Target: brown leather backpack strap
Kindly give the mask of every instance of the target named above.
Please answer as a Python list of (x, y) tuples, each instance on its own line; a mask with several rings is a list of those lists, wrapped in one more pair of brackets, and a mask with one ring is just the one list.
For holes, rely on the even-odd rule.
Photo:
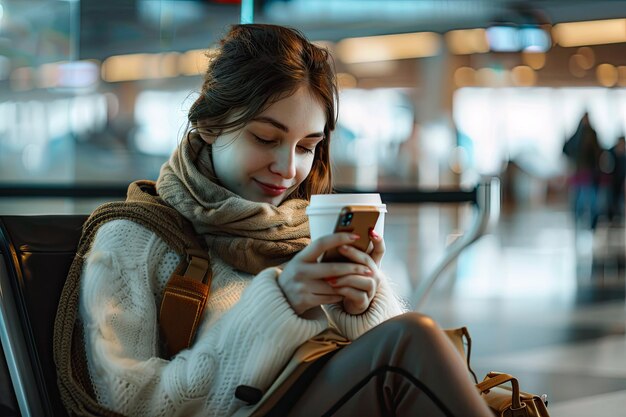
[(167, 357), (171, 357), (191, 345), (205, 308), (210, 292), (212, 273), (208, 251), (199, 241), (191, 224), (185, 221), (184, 225), (185, 233), (194, 243), (194, 247), (185, 249), (186, 255), (181, 261), (166, 285), (160, 308), (159, 319), (161, 334), (165, 347)]
[[(94, 238), (100, 226), (108, 221), (124, 219), (135, 222), (154, 232), (168, 244), (170, 248), (183, 258), (176, 273), (182, 277), (186, 275), (201, 285), (192, 286), (191, 294), (201, 301), (196, 303), (195, 313), (184, 320), (177, 318), (177, 312), (169, 313), (167, 307), (165, 316), (173, 318), (177, 326), (183, 322), (192, 324), (187, 336), (170, 336), (170, 340), (191, 340), (200, 318), (209, 295), (208, 290), (211, 280), (208, 250), (202, 247), (203, 239), (199, 243), (195, 232), (182, 215), (159, 198), (153, 181), (137, 181), (129, 186), (127, 201), (106, 203), (95, 210), (83, 226), (83, 232), (60, 297), (54, 328), (53, 343), (54, 362), (56, 366), (59, 390), (62, 401), (70, 416), (124, 417), (100, 404), (94, 396), (88, 369), (82, 327), (78, 312), (78, 305), (84, 261), (89, 253)], [(178, 294), (184, 294), (184, 285), (173, 285), (174, 290), (179, 289)], [(201, 279), (198, 278), (206, 267), (206, 273)]]

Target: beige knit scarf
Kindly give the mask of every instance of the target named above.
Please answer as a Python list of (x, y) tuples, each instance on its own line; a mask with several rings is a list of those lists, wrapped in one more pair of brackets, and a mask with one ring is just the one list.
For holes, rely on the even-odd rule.
[(199, 135), (192, 132), (184, 139), (179, 147), (162, 167), (157, 182), (157, 190), (160, 197), (192, 223), (197, 233), (205, 238), (208, 247), (222, 259), (239, 270), (254, 274), (267, 267), (278, 265), (287, 261), (310, 242), (308, 220), (305, 212), (308, 202), (301, 199), (290, 199), (277, 206), (267, 203), (252, 202), (241, 197), (218, 184), (213, 169), (209, 145), (202, 140)]

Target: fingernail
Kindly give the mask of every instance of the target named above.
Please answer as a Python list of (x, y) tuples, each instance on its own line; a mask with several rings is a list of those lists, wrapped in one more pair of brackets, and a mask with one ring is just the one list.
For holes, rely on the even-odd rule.
[(374, 239), (378, 239), (380, 236), (376, 233), (374, 229), (370, 229), (370, 232), (372, 236)]
[(326, 281), (330, 284), (328, 285), (335, 286), (337, 285), (337, 279), (335, 278), (327, 278)]
[(371, 269), (367, 268), (364, 268), (362, 273), (366, 275), (371, 275), (372, 273)]
[(343, 245), (339, 247), (339, 250), (343, 252), (346, 252), (350, 250), (349, 246), (345, 245)]
[(350, 234), (350, 239), (353, 240), (357, 240), (361, 237), (360, 236), (356, 234), (352, 234), (351, 236)]

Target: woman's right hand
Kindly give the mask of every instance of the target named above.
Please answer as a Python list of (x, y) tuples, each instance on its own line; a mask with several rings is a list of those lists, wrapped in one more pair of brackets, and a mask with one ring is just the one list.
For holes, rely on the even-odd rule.
[(321, 305), (341, 302), (344, 297), (336, 293), (338, 292), (325, 280), (331, 278), (352, 275), (367, 275), (371, 273), (364, 265), (352, 263), (318, 263), (318, 258), (325, 252), (333, 248), (354, 243), (359, 237), (348, 233), (336, 233), (318, 239), (313, 242), (285, 264), (284, 268), (278, 279), (278, 283), (294, 311), (299, 315), (310, 309)]

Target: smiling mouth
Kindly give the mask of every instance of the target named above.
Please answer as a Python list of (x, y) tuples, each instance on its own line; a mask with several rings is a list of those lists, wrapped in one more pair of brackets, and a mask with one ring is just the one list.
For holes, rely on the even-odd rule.
[(261, 182), (255, 179), (252, 179), (266, 195), (273, 196), (278, 196), (284, 193), (287, 189), (287, 187), (281, 187), (268, 184)]

